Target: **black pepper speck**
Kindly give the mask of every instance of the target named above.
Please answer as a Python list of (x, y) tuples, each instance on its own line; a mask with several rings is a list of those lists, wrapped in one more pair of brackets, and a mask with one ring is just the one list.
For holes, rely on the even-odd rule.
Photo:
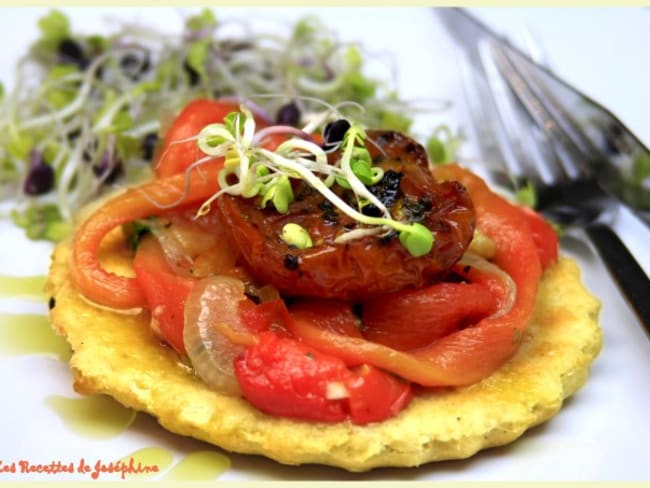
[(283, 263), (285, 267), (286, 268), (293, 271), (294, 270), (298, 269), (299, 265), (299, 259), (298, 257), (291, 254), (286, 254), (288, 255), (285, 255)]

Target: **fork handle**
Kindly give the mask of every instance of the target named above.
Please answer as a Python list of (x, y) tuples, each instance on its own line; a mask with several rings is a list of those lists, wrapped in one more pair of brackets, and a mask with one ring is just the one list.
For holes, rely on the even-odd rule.
[(587, 225), (586, 231), (601, 257), (629, 303), (632, 307), (648, 334), (650, 334), (650, 281), (644, 271), (617, 235), (610, 227), (600, 224)]

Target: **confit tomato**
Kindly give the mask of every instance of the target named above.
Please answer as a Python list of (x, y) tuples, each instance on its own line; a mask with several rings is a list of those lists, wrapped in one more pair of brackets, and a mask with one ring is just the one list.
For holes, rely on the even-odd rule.
[[(376, 165), (384, 170), (384, 178), (371, 188), (396, 220), (421, 223), (432, 231), (435, 237), (433, 249), (426, 256), (413, 257), (393, 233), (379, 239), (375, 236), (360, 237), (341, 244), (335, 240), (357, 222), (341, 211), (304, 181), (295, 181), (293, 191), (295, 198), (285, 213), (280, 213), (270, 206), (261, 210), (258, 198), (246, 199), (225, 194), (219, 199), (217, 207), (232, 245), (239, 250), (252, 275), (261, 283), (272, 283), (286, 296), (302, 296), (348, 300), (355, 300), (396, 291), (406, 287), (419, 287), (438, 280), (463, 254), (472, 237), (474, 228), (474, 209), (468, 194), (461, 184), (453, 181), (440, 183), (432, 176), (424, 149), (412, 139), (392, 131), (368, 131), (367, 148)], [(308, 231), (314, 243), (312, 247), (298, 250), (281, 239), (282, 230), (286, 223), (298, 224)], [(336, 186), (332, 188), (344, 200), (354, 199), (350, 191)], [(371, 215), (379, 209), (365, 208)]]

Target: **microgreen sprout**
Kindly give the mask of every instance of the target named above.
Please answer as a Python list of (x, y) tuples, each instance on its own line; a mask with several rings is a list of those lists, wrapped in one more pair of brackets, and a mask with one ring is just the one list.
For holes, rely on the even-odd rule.
[[(401, 244), (415, 257), (426, 255), (433, 247), (434, 237), (430, 230), (420, 223), (405, 223), (393, 219), (388, 209), (368, 188), (382, 180), (384, 173), (382, 169), (374, 166), (371, 156), (366, 146), (367, 135), (365, 130), (359, 123), (350, 123), (340, 145), (341, 152), (338, 160), (331, 164), (323, 148), (311, 141), (298, 137), (289, 138), (272, 151), (257, 144), (264, 138), (255, 138), (255, 121), (249, 109), (242, 104), (240, 113), (226, 117), (223, 123), (207, 125), (197, 137), (197, 145), (210, 157), (225, 157), (225, 164), (218, 177), (220, 190), (205, 201), (199, 210), (199, 216), (209, 212), (212, 203), (223, 194), (236, 195), (246, 198), (257, 197), (260, 208), (264, 208), (271, 204), (279, 213), (286, 213), (294, 199), (291, 179), (302, 180), (319, 192), (342, 212), (358, 222), (357, 228), (343, 233), (336, 238), (339, 243), (370, 235), (387, 234), (397, 230)], [(290, 245), (301, 248), (312, 247), (308, 232), (296, 224), (287, 224), (282, 232), (281, 238)], [(355, 208), (344, 201), (332, 188), (335, 183), (354, 192), (357, 204)], [(379, 217), (365, 215), (361, 210), (368, 204), (376, 206), (380, 213)]]
[(298, 224), (294, 223), (289, 223), (283, 226), (280, 238), (288, 245), (299, 249), (304, 249), (312, 247), (313, 243), (308, 231)]
[(434, 240), (431, 231), (423, 225), (419, 223), (414, 223), (409, 226), (400, 232), (399, 238), (402, 243), (409, 251), (413, 256), (418, 257), (426, 254), (432, 250)]
[[(13, 83), (0, 85), (0, 200), (15, 200), (18, 212), (40, 224), (37, 213), (24, 211), (29, 207), (42, 207), (50, 217), (45, 205), (55, 205), (59, 221), (68, 221), (77, 210), (112, 187), (136, 183), (151, 175), (150, 164), (161, 128), (191, 100), (209, 94), (217, 98), (259, 100), (258, 112), (267, 120), (273, 120), (283, 106), (282, 124), (297, 124), (301, 118), (310, 134), (335, 112), (339, 119), (344, 117), (336, 110), (319, 119), (319, 105), (337, 103), (336, 107), (365, 107), (358, 115), (367, 126), (391, 129), (389, 120), (416, 112), (416, 106), (398, 99), (391, 85), (394, 78), (389, 61), (380, 63), (387, 69), (377, 79), (365, 75), (366, 61), (377, 56), (356, 45), (341, 42), (334, 32), (315, 19), (301, 20), (285, 37), (249, 24), (243, 19), (224, 19), (211, 8), (182, 19), (181, 32), (158, 32), (149, 26), (117, 21), (109, 32), (83, 34), (75, 30), (65, 13), (53, 9), (38, 21), (39, 36), (18, 63)], [(267, 163), (256, 163), (251, 147), (262, 145), (263, 130), (259, 141), (245, 141), (253, 132), (246, 132), (245, 117), (235, 114), (215, 133), (208, 127), (199, 139), (203, 151), (218, 153), (232, 164), (221, 179), (237, 180), (242, 195), (260, 197), (271, 195), (267, 203), (281, 208), (288, 203), (285, 178), (299, 178), (296, 170), (269, 165), (264, 176), (257, 169)], [(30, 168), (30, 154), (36, 149), (55, 171), (54, 186), (43, 195), (28, 195), (22, 190)], [(295, 145), (284, 148), (281, 158), (295, 160), (317, 157), (317, 167), (328, 158), (316, 144), (306, 147)], [(115, 180), (94, 170), (107, 157), (121, 164), (123, 171)], [(352, 170), (364, 185), (382, 177), (376, 170), (369, 176), (364, 164), (352, 163)], [(331, 187), (337, 177), (348, 180), (338, 167), (319, 173)], [(295, 105), (286, 106), (289, 92)], [(244, 29), (231, 29), (234, 21)]]
[(458, 150), (462, 144), (464, 137), (460, 131), (454, 134), (448, 126), (443, 124), (435, 128), (432, 135), (427, 141), (426, 147), (427, 153), (431, 161), (434, 165), (450, 163), (456, 159)]

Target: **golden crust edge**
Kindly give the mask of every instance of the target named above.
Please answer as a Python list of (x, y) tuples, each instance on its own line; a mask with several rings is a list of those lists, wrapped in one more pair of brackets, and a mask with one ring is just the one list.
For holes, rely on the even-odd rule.
[[(73, 287), (68, 274), (69, 243), (63, 242), (55, 248), (47, 289), (57, 302), (50, 315), (53, 328), (67, 339), (73, 350), (71, 362), (76, 391), (87, 394), (108, 394), (124, 405), (151, 414), (169, 431), (193, 437), (235, 452), (263, 455), (285, 464), (314, 463), (340, 467), (352, 471), (363, 471), (378, 467), (415, 466), (430, 462), (470, 457), (480, 450), (510, 443), (530, 428), (551, 418), (560, 410), (562, 403), (586, 382), (591, 364), (600, 351), (602, 336), (597, 320), (601, 304), (582, 285), (578, 266), (572, 259), (564, 258), (546, 272), (539, 291), (537, 311), (524, 336), (524, 344), (514, 357), (490, 377), (471, 387), (416, 398), (411, 406), (394, 419), (363, 427), (348, 424), (324, 425), (270, 417), (259, 412), (242, 400), (225, 397), (209, 390), (180, 365), (173, 352), (159, 345), (146, 326), (146, 315), (126, 316), (95, 308), (81, 299)], [(95, 330), (91, 325), (117, 319), (121, 330), (131, 325), (127, 343), (120, 343), (123, 338), (113, 331), (88, 338), (88, 329)], [(127, 367), (124, 381), (114, 372), (113, 363), (124, 364), (116, 359), (121, 357), (131, 365), (148, 364), (148, 368)], [(98, 339), (103, 346), (98, 359), (96, 346)], [(165, 397), (185, 398), (181, 401), (167, 402)], [(71, 307), (75, 312), (72, 317), (65, 311)], [(431, 419), (430, 411), (438, 413)]]

